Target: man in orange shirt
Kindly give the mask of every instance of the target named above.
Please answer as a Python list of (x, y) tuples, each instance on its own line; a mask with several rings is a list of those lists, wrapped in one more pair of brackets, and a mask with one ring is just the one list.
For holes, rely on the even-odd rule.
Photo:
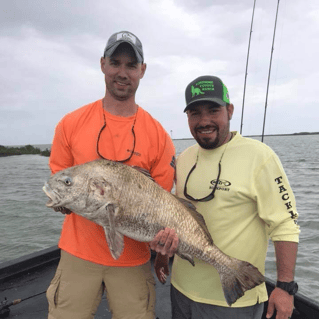
[[(49, 164), (53, 174), (65, 168), (101, 158), (122, 162), (128, 165), (138, 166), (148, 171), (156, 182), (169, 192), (172, 188), (175, 170), (175, 149), (170, 137), (160, 124), (148, 113), (135, 103), (135, 93), (146, 69), (141, 41), (133, 34), (125, 31), (113, 34), (109, 39), (100, 62), (102, 71), (105, 76), (106, 92), (104, 98), (80, 108), (64, 116), (56, 127)], [(124, 252), (116, 261), (111, 256), (102, 227), (78, 215), (72, 213), (66, 215), (59, 243), (61, 250), (61, 259), (55, 275), (47, 292), (49, 307), (49, 319), (86, 319), (93, 318), (105, 288), (109, 307), (113, 317), (117, 319), (155, 319), (155, 282), (151, 272), (149, 245), (125, 237)], [(159, 246), (163, 253), (172, 255), (178, 244), (174, 231), (168, 229), (160, 232), (152, 246)]]

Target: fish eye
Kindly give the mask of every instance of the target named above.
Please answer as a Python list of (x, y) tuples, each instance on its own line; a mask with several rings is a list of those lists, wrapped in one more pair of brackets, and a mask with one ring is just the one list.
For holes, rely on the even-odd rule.
[(70, 186), (72, 183), (72, 179), (70, 177), (66, 177), (64, 180), (64, 183), (68, 186)]

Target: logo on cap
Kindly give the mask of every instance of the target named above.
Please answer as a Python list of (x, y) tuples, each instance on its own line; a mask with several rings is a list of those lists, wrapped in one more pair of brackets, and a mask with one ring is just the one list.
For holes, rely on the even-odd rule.
[(229, 93), (227, 88), (223, 83), (223, 94), (224, 92), (223, 100), (227, 102), (228, 104), (229, 102)]
[(202, 94), (204, 94), (204, 92), (202, 92), (200, 88), (196, 88), (193, 86), (191, 86), (192, 99), (195, 95), (196, 96)]
[(126, 32), (121, 32), (123, 33), (118, 33), (117, 36), (117, 41), (123, 39), (123, 40), (133, 42), (131, 43), (136, 44), (136, 37), (130, 33)]
[(191, 88), (192, 98), (201, 94), (205, 94), (205, 91), (214, 91), (214, 85), (213, 81), (200, 81), (196, 83), (195, 84), (196, 87), (195, 88), (192, 84)]

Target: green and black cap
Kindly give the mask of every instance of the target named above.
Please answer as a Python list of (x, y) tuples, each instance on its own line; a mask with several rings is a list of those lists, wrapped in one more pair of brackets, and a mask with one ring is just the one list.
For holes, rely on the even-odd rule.
[(190, 83), (188, 85), (185, 92), (186, 103), (186, 107), (183, 112), (185, 112), (190, 109), (193, 104), (197, 102), (203, 102), (207, 101), (209, 102), (213, 102), (219, 105), (225, 106), (230, 103), (229, 100), (229, 95), (227, 87), (223, 83), (220, 78), (213, 76), (207, 75), (205, 76), (201, 76), (197, 78)]
[(138, 37), (133, 34), (133, 33), (126, 31), (120, 31), (122, 32), (115, 33), (110, 37), (105, 48), (104, 53), (104, 57), (111, 57), (114, 52), (118, 46), (122, 43), (127, 43), (131, 45), (135, 53), (137, 60), (139, 63), (143, 63), (144, 60), (142, 44)]

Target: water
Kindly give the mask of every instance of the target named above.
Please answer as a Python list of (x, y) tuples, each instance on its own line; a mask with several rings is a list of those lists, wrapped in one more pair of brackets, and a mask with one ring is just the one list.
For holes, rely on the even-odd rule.
[[(42, 190), (44, 182), (50, 175), (50, 171), (48, 167), (48, 158), (37, 155), (23, 155), (0, 158), (0, 234), (0, 262), (10, 260), (57, 244), (64, 217), (45, 206), (47, 199)], [(299, 215), (299, 223), (301, 231), (295, 279), (299, 284), (299, 292), (319, 302), (319, 223), (317, 194), (319, 187), (319, 135), (307, 135), (305, 136), (266, 136), (264, 142), (272, 148), (279, 156), (283, 164), (296, 198)], [(276, 269), (273, 245), (270, 241), (266, 264), (266, 276), (276, 281)], [(195, 140), (188, 139), (184, 140), (174, 140), (177, 154), (189, 146), (195, 144)], [(42, 149), (50, 148), (50, 145), (33, 145)]]
[(63, 216), (53, 214), (53, 211), (45, 206), (47, 198), (42, 189), (44, 183), (50, 175), (50, 171), (48, 165), (48, 158), (37, 155), (20, 155), (0, 158), (0, 232), (2, 235), (0, 238), (0, 261), (5, 261), (55, 245), (59, 237)]

